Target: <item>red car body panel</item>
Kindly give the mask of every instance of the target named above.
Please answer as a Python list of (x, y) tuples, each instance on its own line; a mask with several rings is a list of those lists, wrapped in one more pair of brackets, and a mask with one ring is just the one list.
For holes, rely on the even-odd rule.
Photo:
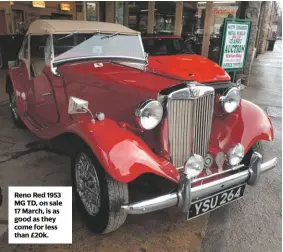
[(214, 116), (212, 121), (212, 125), (210, 141), (210, 151), (214, 156), (220, 151), (227, 153), (230, 148), (237, 143), (241, 143), (244, 147), (246, 153), (251, 147), (254, 143), (260, 140), (272, 141), (274, 138), (274, 134), (273, 129), (270, 118), (265, 114), (265, 112), (256, 105), (246, 100), (242, 99), (240, 105), (234, 113), (228, 114), (220, 116)]
[(9, 74), (14, 90), (16, 99), (17, 107), (17, 112), (19, 116), (21, 116), (27, 113), (27, 111), (28, 107), (26, 97), (26, 88), (30, 80), (29, 79), (28, 73), (25, 67), (21, 66), (19, 67), (14, 67), (11, 71), (10, 69)]
[[(59, 70), (64, 78), (67, 96), (74, 96), (88, 101), (90, 110), (94, 112), (103, 112), (109, 118), (117, 122), (125, 122), (135, 127), (139, 127), (135, 115), (135, 110), (138, 104), (148, 99), (156, 99), (158, 92), (163, 89), (181, 82), (174, 79), (165, 78), (162, 76), (136, 69), (111, 63), (104, 63), (103, 67), (95, 68), (92, 62), (84, 62), (86, 63), (81, 63), (59, 66)], [(151, 148), (157, 149), (159, 144), (155, 135), (155, 131), (145, 131), (140, 135)], [(72, 117), (75, 118), (79, 116), (75, 115)]]
[[(152, 173), (171, 180), (175, 182), (179, 181), (179, 173), (166, 157), (153, 152), (143, 140), (133, 132), (120, 126), (115, 122), (107, 118), (103, 122), (97, 121), (92, 124), (87, 116), (66, 128), (68, 131), (80, 136), (91, 148), (105, 169), (112, 177), (121, 182), (128, 183), (144, 173)], [(262, 140), (273, 141), (273, 129), (270, 120), (260, 108), (243, 99), (241, 105), (236, 113), (214, 119), (212, 125), (211, 140), (209, 149), (211, 154), (215, 157), (218, 152), (222, 151), (226, 152), (235, 144), (240, 142), (244, 147), (246, 153), (256, 141)], [(211, 169), (214, 173), (218, 170), (215, 164)], [(253, 113), (253, 117), (249, 116)], [(204, 172), (201, 176), (205, 176)]]
[(177, 183), (180, 177), (179, 173), (169, 161), (157, 155), (137, 136), (130, 131), (120, 126), (112, 120), (107, 118), (103, 121), (97, 121), (94, 123), (90, 122), (89, 117), (70, 125), (66, 128), (68, 131), (76, 134), (82, 138), (87, 143), (98, 158), (100, 162), (107, 172), (116, 180), (125, 183), (130, 182), (145, 173), (152, 173), (173, 181)]
[(202, 56), (194, 54), (185, 54), (183, 55), (161, 56), (149, 56), (148, 61), (151, 68), (158, 72), (165, 74), (169, 72), (170, 74), (174, 75), (179, 78), (186, 80), (194, 80), (201, 83), (209, 82), (213, 82), (230, 81), (230, 76), (226, 73), (227, 72), (214, 62)]
[[(81, 137), (94, 152), (106, 171), (116, 180), (122, 182), (129, 182), (145, 173), (152, 173), (175, 182), (179, 181), (179, 173), (169, 161), (167, 152), (161, 149), (160, 139), (165, 143), (168, 139), (165, 133), (160, 137), (160, 128), (164, 127), (165, 122), (154, 130), (142, 132), (138, 131), (133, 131), (128, 127), (122, 127), (120, 122), (124, 122), (134, 128), (138, 127), (134, 115), (137, 104), (147, 99), (156, 99), (158, 92), (163, 89), (180, 83), (180, 81), (170, 78), (166, 78), (160, 74), (154, 74), (149, 72), (112, 63), (104, 62), (103, 67), (94, 67), (94, 61), (83, 62), (63, 65), (58, 68), (60, 76), (54, 76), (46, 66), (44, 71), (47, 80), (43, 81), (41, 91), (46, 91), (52, 82), (52, 91), (56, 111), (46, 109), (41, 117), (54, 118), (58, 115), (57, 121), (47, 127), (36, 128), (30, 120), (35, 120), (38, 125), (45, 125), (44, 121), (40, 121), (40, 117), (36, 118), (31, 118), (26, 108), (26, 104), (20, 96), (16, 103), (22, 112), (21, 117), (32, 132), (43, 138), (51, 138), (67, 132), (71, 132)], [(269, 118), (260, 108), (243, 99), (240, 106), (234, 113), (222, 115), (216, 102), (212, 125), (210, 144), (210, 152), (214, 155), (220, 151), (226, 152), (236, 143), (242, 143), (246, 152), (257, 140), (273, 140), (273, 129)], [(107, 118), (103, 121), (90, 122), (90, 116), (86, 114), (68, 115), (68, 102), (70, 95), (89, 101), (89, 107), (92, 112), (104, 112)], [(18, 68), (12, 68), (9, 72), (15, 89), (19, 89)], [(43, 106), (50, 103), (50, 97), (46, 97), (34, 106)], [(32, 92), (30, 89), (23, 92)]]

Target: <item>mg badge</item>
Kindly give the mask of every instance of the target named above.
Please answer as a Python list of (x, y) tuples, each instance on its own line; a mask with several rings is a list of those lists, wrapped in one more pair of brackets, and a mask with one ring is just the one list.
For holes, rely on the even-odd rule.
[(198, 97), (200, 94), (200, 90), (196, 88), (192, 88), (191, 91), (191, 96), (194, 97)]

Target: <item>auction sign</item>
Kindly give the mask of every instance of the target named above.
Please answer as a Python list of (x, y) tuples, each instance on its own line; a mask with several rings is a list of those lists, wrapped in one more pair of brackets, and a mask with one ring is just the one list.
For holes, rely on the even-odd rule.
[(220, 56), (220, 60), (219, 65), (227, 71), (231, 71), (242, 70), (245, 65), (248, 48), (251, 26), (251, 21), (247, 20), (239, 19), (230, 19), (226, 18), (224, 21), (224, 26), (222, 38), (222, 43)]

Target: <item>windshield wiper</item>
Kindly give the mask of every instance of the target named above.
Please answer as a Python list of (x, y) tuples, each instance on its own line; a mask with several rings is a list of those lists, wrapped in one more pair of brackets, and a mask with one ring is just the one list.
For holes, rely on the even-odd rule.
[(101, 37), (101, 39), (109, 38), (112, 37), (116, 36), (120, 34), (121, 33), (117, 32), (115, 33)]
[[(57, 41), (67, 38), (76, 34), (78, 34), (80, 33), (76, 31), (72, 33), (65, 36), (61, 37), (55, 40)], [(100, 32), (97, 32), (93, 33), (93, 36), (99, 34), (100, 34)]]
[(78, 34), (77, 30), (76, 32), (71, 33), (65, 36), (61, 37), (55, 40), (57, 41), (67, 38), (76, 34)]

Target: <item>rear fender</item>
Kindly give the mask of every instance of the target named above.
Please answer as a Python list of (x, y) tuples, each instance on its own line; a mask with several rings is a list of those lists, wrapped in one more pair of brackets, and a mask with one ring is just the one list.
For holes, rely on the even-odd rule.
[(104, 168), (106, 172), (116, 180), (124, 183), (128, 183), (145, 173), (152, 173), (178, 183), (180, 175), (173, 165), (165, 159), (158, 156), (137, 136), (127, 129), (120, 127), (117, 123), (110, 119), (107, 118), (103, 121), (97, 121), (93, 123), (88, 119), (79, 121), (67, 127), (67, 131), (77, 135), (87, 143), (87, 144), (92, 150)]
[(211, 133), (210, 152), (214, 154), (220, 151), (227, 153), (230, 148), (237, 143), (241, 143), (245, 149), (245, 153), (251, 148), (254, 143), (260, 140), (272, 141), (274, 138), (274, 134), (272, 124), (270, 119), (264, 111), (256, 105), (246, 100), (242, 99), (241, 103), (239, 107), (235, 112), (228, 115), (214, 117)]

